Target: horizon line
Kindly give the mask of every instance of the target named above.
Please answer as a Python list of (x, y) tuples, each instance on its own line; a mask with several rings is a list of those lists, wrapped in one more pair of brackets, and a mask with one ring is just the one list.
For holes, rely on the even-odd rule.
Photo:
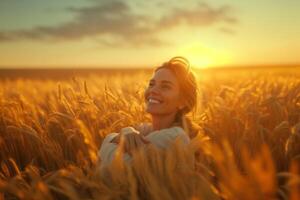
[[(118, 70), (145, 69), (152, 69), (156, 66), (152, 67), (143, 65), (127, 65), (129, 66), (121, 65), (105, 65), (107, 66), (101, 65), (73, 65), (75, 66), (67, 65), (54, 66), (49, 65), (33, 66), (35, 65), (21, 66), (16, 65), (14, 66), (8, 66), (0, 65), (0, 70), (73, 70)], [(274, 68), (281, 67), (300, 67), (300, 62), (298, 63), (289, 63), (261, 64), (256, 64), (250, 65), (252, 64), (236, 65), (224, 65), (220, 66), (198, 67), (193, 67), (191, 68), (199, 70), (206, 69), (216, 69), (237, 68), (261, 68), (276, 67)]]

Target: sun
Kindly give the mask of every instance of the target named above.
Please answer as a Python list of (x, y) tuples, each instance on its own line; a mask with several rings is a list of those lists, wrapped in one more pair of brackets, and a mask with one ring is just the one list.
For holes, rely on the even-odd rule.
[(183, 47), (179, 50), (179, 54), (182, 56), (186, 57), (190, 62), (192, 66), (192, 67), (199, 68), (206, 68), (223, 66), (229, 63), (229, 55), (223, 52), (211, 48), (205, 47), (202, 45), (198, 45), (192, 44), (194, 45), (190, 45)]

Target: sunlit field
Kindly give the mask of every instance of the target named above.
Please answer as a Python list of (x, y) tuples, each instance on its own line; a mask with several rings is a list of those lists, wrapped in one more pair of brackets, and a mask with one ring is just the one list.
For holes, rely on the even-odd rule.
[(122, 163), (122, 151), (117, 155), (110, 167), (100, 170), (97, 153), (104, 137), (109, 133), (119, 131), (123, 127), (136, 125), (151, 120), (144, 112), (143, 92), (151, 75), (151, 70), (72, 72), (61, 71), (53, 72), (1, 72), (0, 91), (0, 199), (133, 199), (170, 200), (174, 199), (207, 200), (219, 199), (238, 200), (280, 199), (300, 200), (300, 68), (283, 68), (210, 69), (197, 70), (200, 92), (197, 111), (191, 116), (202, 129), (187, 147), (178, 142), (167, 150), (159, 150), (150, 145), (145, 149), (134, 153), (132, 164)]

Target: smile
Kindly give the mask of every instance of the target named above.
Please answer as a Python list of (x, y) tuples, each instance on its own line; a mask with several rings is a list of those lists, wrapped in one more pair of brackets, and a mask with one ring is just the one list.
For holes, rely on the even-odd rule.
[(150, 98), (148, 100), (149, 103), (154, 104), (161, 104), (162, 102), (156, 99)]

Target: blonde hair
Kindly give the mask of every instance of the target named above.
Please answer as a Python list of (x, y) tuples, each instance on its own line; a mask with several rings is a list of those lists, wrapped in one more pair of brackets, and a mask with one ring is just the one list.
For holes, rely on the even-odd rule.
[(175, 76), (179, 83), (180, 90), (180, 94), (183, 99), (185, 103), (185, 107), (184, 107), (177, 112), (173, 125), (181, 126), (191, 138), (195, 137), (198, 133), (199, 127), (191, 118), (186, 115), (192, 111), (195, 111), (197, 107), (197, 99), (198, 93), (197, 78), (195, 74), (191, 69), (189, 62), (186, 58), (177, 56), (164, 63), (160, 66), (155, 69), (155, 73), (156, 72), (161, 69), (169, 69)]

